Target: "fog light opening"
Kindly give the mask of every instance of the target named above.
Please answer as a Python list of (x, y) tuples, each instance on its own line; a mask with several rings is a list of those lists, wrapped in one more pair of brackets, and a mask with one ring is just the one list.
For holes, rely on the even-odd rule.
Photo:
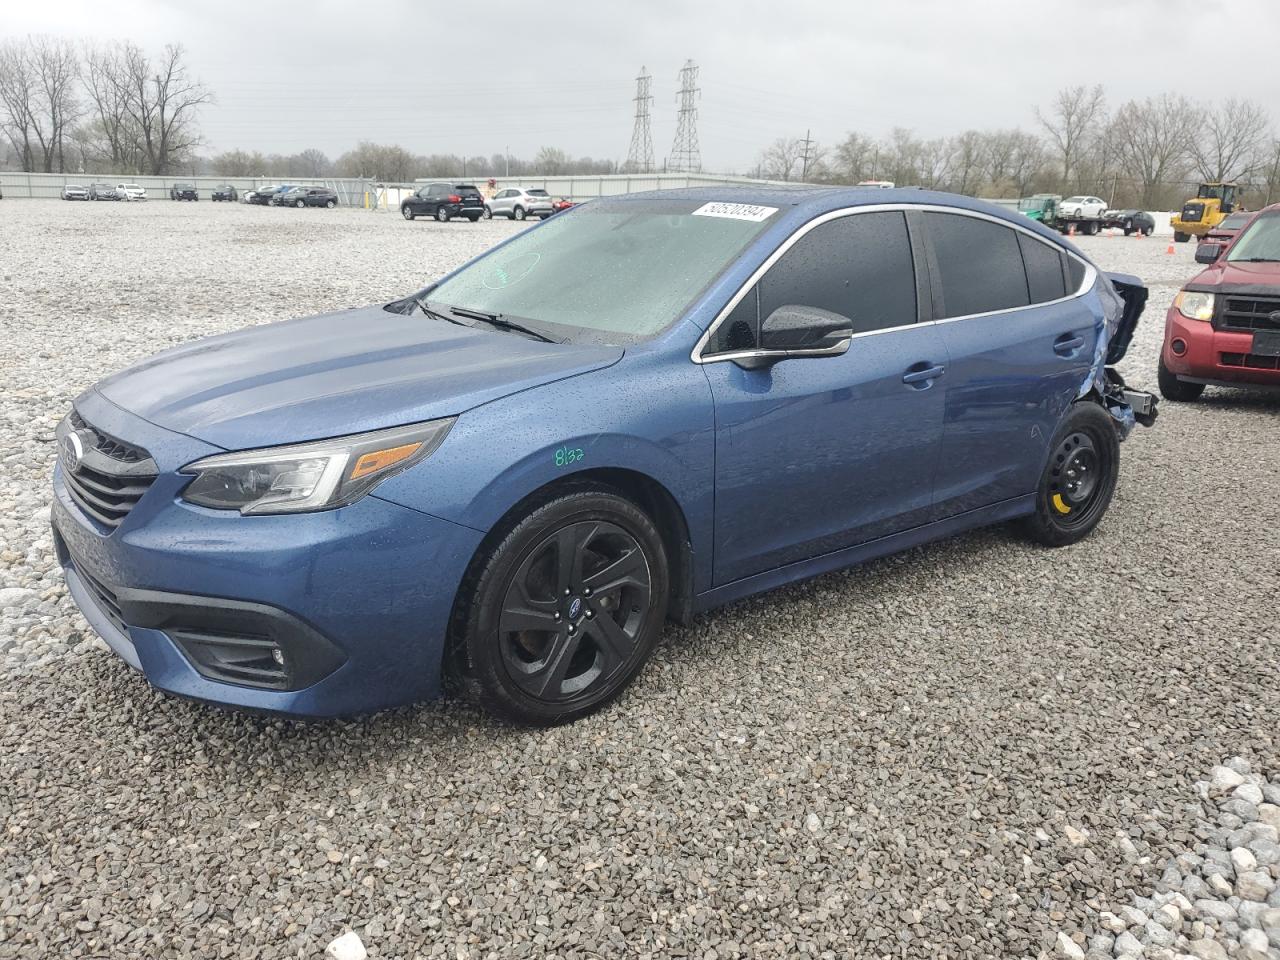
[(274, 662), (281, 666), (285, 666), (285, 658), (282, 650), (278, 646), (272, 647), (271, 655)]
[(1170, 346), (1173, 353), (1177, 356), (1183, 356), (1186, 352), (1187, 346), (1185, 341), (1180, 338), (1174, 338), (1171, 342)]

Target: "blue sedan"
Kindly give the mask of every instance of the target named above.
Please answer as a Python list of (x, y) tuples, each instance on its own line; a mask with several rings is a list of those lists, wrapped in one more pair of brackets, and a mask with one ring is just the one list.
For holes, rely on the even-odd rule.
[(978, 200), (913, 190), (713, 188), (596, 200), (520, 233), (432, 285), (394, 303), (257, 327), (165, 351), (89, 388), (60, 425), (53, 508), (54, 541), (73, 598), (114, 651), (161, 690), (229, 705), (316, 717), (361, 712), (436, 697), (449, 676), (498, 716), (543, 725), (576, 718), (616, 698), (643, 667), (668, 619), (681, 620), (737, 598), (987, 524), (1016, 519), (1036, 542), (1061, 547), (1088, 535), (1103, 517), (1118, 479), (1120, 440), (1155, 417), (1154, 397), (1127, 389), (1116, 372), (1148, 293), (1137, 278), (1105, 274), (1058, 234)]

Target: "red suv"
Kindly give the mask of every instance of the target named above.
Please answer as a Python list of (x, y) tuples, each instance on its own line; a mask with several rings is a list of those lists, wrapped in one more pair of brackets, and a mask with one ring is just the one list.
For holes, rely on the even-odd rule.
[(1280, 387), (1280, 203), (1259, 211), (1229, 244), (1202, 242), (1196, 252), (1196, 261), (1209, 265), (1178, 292), (1166, 316), (1164, 341), (1159, 362), (1158, 381), (1161, 394), (1170, 401), (1192, 401), (1199, 397), (1206, 384)]

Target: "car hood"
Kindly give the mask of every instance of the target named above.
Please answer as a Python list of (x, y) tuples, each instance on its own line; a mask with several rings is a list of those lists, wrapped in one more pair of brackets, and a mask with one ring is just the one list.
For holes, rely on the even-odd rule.
[(520, 391), (611, 365), (624, 354), (619, 347), (545, 343), (514, 334), (462, 327), (416, 315), (406, 316), (374, 306), (259, 326), (164, 351), (100, 382), (95, 388), (112, 403), (155, 424), (230, 450), (327, 438), (459, 414), (478, 405)]
[(1215, 291), (1280, 296), (1280, 263), (1270, 262), (1232, 262), (1221, 260), (1208, 267), (1186, 285), (1186, 289), (1210, 292)]

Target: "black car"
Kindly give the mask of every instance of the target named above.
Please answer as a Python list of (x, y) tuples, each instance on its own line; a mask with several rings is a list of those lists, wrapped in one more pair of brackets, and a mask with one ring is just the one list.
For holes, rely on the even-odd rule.
[(227, 201), (234, 202), (238, 200), (238, 192), (232, 185), (222, 184), (215, 187), (211, 194), (211, 199), (216, 202), (219, 201)]
[(198, 193), (195, 186), (188, 183), (175, 183), (170, 187), (169, 191), (170, 199), (176, 201), (181, 200), (198, 201)]
[(272, 205), (279, 194), (291, 189), (289, 185), (277, 186), (273, 185), (256, 188), (249, 196), (249, 202), (254, 204), (265, 205)]
[(89, 190), (89, 198), (92, 200), (107, 200), (114, 201), (119, 199), (115, 187), (109, 184), (103, 183), (91, 183)]
[(484, 199), (475, 185), (439, 182), (425, 185), (401, 203), (402, 216), (409, 221), (418, 216), (430, 216), (441, 222), (446, 222), (454, 217), (465, 217), (474, 223), (480, 220), (484, 212)]
[(318, 206), (332, 209), (337, 206), (338, 197), (335, 191), (322, 187), (296, 187), (279, 196), (278, 205), (299, 207), (310, 206)]
[(1121, 227), (1126, 237), (1136, 232), (1148, 237), (1153, 233), (1155, 225), (1153, 217), (1148, 213), (1141, 210), (1131, 209), (1129, 210), (1106, 210), (1103, 215), (1103, 226), (1109, 228)]

